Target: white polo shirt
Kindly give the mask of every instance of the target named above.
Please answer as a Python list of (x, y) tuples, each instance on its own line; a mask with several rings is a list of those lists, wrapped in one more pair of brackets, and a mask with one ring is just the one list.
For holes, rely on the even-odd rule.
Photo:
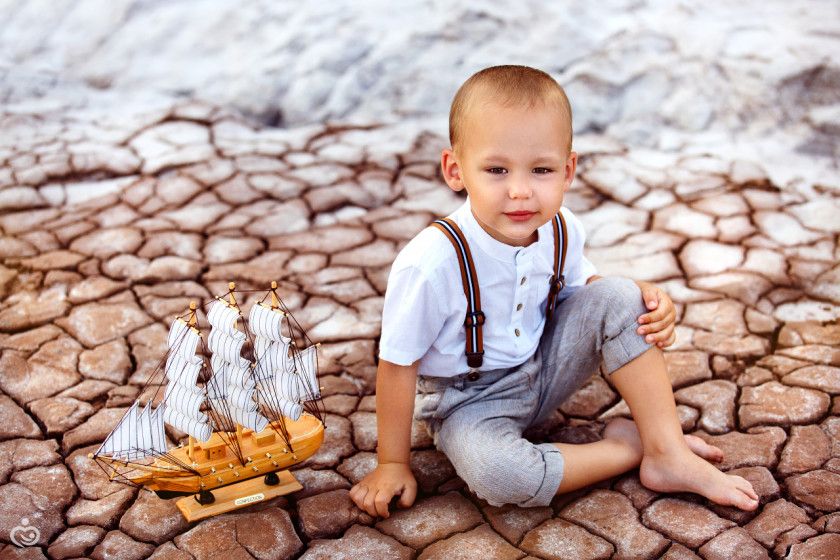
[[(469, 372), (465, 352), (466, 331), (464, 323), (467, 308), (456, 252), (445, 235), (435, 228), (425, 228), (407, 244), (394, 261), (389, 275), (383, 310), (382, 332), (379, 354), (380, 358), (399, 365), (410, 365), (419, 359), (419, 375), (449, 377)], [(482, 309), (486, 317), (483, 328), (484, 356), (481, 371), (517, 366), (530, 358), (536, 350), (543, 330), (550, 277), (553, 273), (554, 239), (551, 221), (538, 228), (538, 240), (527, 247), (510, 246), (493, 238), (476, 222), (468, 201), (449, 216), (462, 230), (469, 244), (478, 277)], [(569, 238), (564, 272), (567, 286), (558, 296), (559, 302), (597, 273), (594, 266), (583, 254), (585, 236), (581, 222), (567, 209), (562, 207)]]

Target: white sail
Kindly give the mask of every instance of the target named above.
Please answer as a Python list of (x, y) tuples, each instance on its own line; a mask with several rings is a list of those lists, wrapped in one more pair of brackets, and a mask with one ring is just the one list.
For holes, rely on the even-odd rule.
[(285, 323), (285, 317), (281, 310), (273, 310), (259, 302), (252, 306), (249, 318), (249, 328), (256, 336), (276, 342), (284, 342), (288, 344), (291, 340), (282, 334)]
[(199, 418), (199, 411), (204, 399), (204, 392), (196, 386), (190, 387), (185, 386), (178, 383), (171, 383), (166, 386), (164, 402), (169, 406), (185, 416), (192, 418)]
[(171, 354), (178, 354), (188, 360), (195, 356), (195, 353), (200, 340), (199, 334), (182, 319), (178, 318), (172, 323), (168, 337), (168, 345)]
[(244, 427), (249, 428), (257, 432), (263, 431), (268, 424), (268, 419), (258, 412), (256, 411), (245, 411), (239, 408), (233, 407), (231, 410), (231, 416), (234, 421)]
[(278, 392), (287, 399), (294, 402), (298, 402), (320, 398), (320, 389), (317, 378), (317, 346), (310, 346), (287, 361), (287, 368), (279, 371), (275, 376), (275, 386)]
[(240, 331), (234, 331), (236, 334), (230, 335), (219, 330), (213, 329), (208, 338), (208, 346), (214, 356), (220, 356), (227, 362), (244, 366), (249, 363), (241, 355), (241, 351), (246, 338), (244, 333)]
[(137, 419), (138, 447), (137, 452), (139, 457), (153, 456), (157, 454), (161, 454), (166, 452), (165, 436), (164, 432), (163, 417), (160, 413), (160, 407), (153, 411), (150, 402), (139, 415)]
[(151, 402), (138, 414), (139, 401), (135, 401), (109, 436), (100, 447), (96, 454), (108, 454), (115, 458), (126, 460), (133, 460), (166, 452), (166, 444), (162, 417), (160, 413), (161, 408), (152, 411)]
[(212, 435), (212, 429), (206, 415), (200, 414), (198, 418), (191, 418), (184, 415), (171, 407), (167, 406), (164, 409), (163, 418), (165, 422), (182, 431), (203, 442), (208, 441)]
[(277, 408), (279, 412), (293, 420), (298, 420), (302, 414), (303, 408), (301, 404), (294, 402), (292, 402), (282, 398), (278, 398), (273, 408)]
[(274, 374), (282, 368), (286, 368), (288, 359), (289, 343), (282, 341), (273, 341), (259, 337), (255, 337), (254, 343), (255, 361), (255, 374), (258, 380), (268, 380), (273, 378)]
[(165, 373), (168, 380), (178, 382), (186, 386), (195, 386), (201, 370), (202, 362), (201, 357), (194, 355), (189, 358), (185, 358), (179, 354), (173, 353), (167, 359), (165, 366)]
[(231, 336), (235, 336), (235, 333), (241, 333), (236, 328), (236, 323), (239, 317), (239, 312), (222, 300), (217, 299), (211, 306), (207, 316), (209, 322), (213, 328)]
[(128, 440), (130, 416), (136, 409), (139, 404), (136, 400), (126, 412), (118, 423), (100, 447), (97, 453), (102, 453), (109, 454), (116, 458), (120, 457), (121, 453), (128, 450)]
[[(262, 431), (269, 421), (259, 412), (257, 403), (254, 398), (256, 384), (252, 377), (250, 362), (241, 356), (241, 350), (246, 338), (246, 334), (235, 328), (239, 316), (238, 312), (223, 301), (216, 300), (208, 313), (208, 320), (213, 327), (208, 338), (208, 346), (213, 353), (211, 360), (213, 375), (208, 384), (208, 393), (213, 407), (223, 418), (256, 431)], [(225, 425), (220, 429), (229, 430), (233, 426)]]
[(163, 415), (165, 404), (160, 404), (150, 416), (151, 432), (151, 447), (155, 452), (163, 454), (167, 452), (167, 447)]

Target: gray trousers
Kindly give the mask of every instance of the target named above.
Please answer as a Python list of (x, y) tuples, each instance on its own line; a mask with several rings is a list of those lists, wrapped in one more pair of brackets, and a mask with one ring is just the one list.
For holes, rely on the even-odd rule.
[(638, 317), (645, 312), (639, 288), (629, 279), (612, 277), (602, 279), (575, 290), (568, 288), (560, 293), (567, 298), (559, 303), (552, 321), (546, 325), (538, 350), (531, 359), (516, 367), (482, 372), (479, 379), (470, 382), (464, 374), (454, 377), (419, 377), (417, 390), (422, 396), (414, 417), (425, 422), (438, 449), (447, 455), (458, 474), (477, 496), (496, 506), (508, 503), (529, 507), (548, 505), (556, 493), (563, 475), (564, 459), (559, 449), (550, 443), (533, 444), (521, 436), (525, 429), (546, 419), (566, 399), (596, 373), (602, 360), (606, 371), (610, 374), (651, 347), (636, 331)]

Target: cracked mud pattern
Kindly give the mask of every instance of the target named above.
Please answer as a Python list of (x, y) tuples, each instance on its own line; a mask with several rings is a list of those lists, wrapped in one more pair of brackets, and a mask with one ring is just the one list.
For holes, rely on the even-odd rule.
[[(643, 488), (635, 472), (564, 497), (543, 508), (492, 507), (471, 495), (419, 425), (412, 434), (412, 465), (422, 491), (414, 507), (375, 521), (352, 506), (347, 490), (374, 467), (376, 446), (374, 384), (376, 347), (387, 272), (396, 253), (415, 233), (462, 202), (436, 175), (443, 138), (405, 126), (314, 126), (291, 130), (259, 129), (226, 109), (189, 101), (121, 118), (100, 114), (21, 111), (0, 114), (0, 344), (0, 554), (5, 558), (411, 558), (707, 558), (831, 558), (840, 547), (840, 267), (837, 263), (840, 201), (831, 185), (779, 186), (754, 162), (631, 149), (598, 134), (579, 137), (580, 172), (566, 203), (588, 227), (588, 254), (603, 274), (624, 274), (663, 284), (679, 307), (678, 342), (666, 355), (683, 428), (721, 447), (727, 455), (721, 467), (752, 480), (762, 504), (753, 514), (716, 506), (694, 495), (661, 495)], [(209, 520), (188, 525), (171, 502), (108, 481), (87, 455), (123, 414), (164, 352), (168, 322), (195, 301), (223, 292), (231, 279), (243, 290), (261, 290), (278, 279), (281, 295), (314, 340), (322, 342), (321, 360), (328, 430), (323, 448), (296, 472), (304, 491)], [(603, 377), (595, 377), (561, 408), (550, 422), (528, 433), (534, 441), (584, 442), (598, 437), (606, 419), (629, 411)], [(36, 546), (20, 549), (6, 542), (23, 518), (41, 533)], [(256, 296), (244, 296), (245, 313)]]

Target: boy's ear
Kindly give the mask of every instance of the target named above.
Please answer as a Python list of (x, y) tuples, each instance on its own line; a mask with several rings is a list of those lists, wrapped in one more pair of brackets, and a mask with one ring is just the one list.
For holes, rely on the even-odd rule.
[(441, 160), (441, 168), (443, 177), (447, 184), (452, 190), (457, 192), (463, 190), (465, 187), (461, 173), (460, 165), (457, 160), (454, 151), (450, 148), (442, 149)]
[(575, 175), (577, 163), (577, 152), (571, 151), (566, 161), (564, 168), (565, 173), (563, 191), (568, 192), (569, 191)]

